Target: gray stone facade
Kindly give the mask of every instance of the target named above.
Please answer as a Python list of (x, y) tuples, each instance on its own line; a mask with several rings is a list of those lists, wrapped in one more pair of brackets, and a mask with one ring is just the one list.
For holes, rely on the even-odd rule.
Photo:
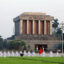
[(55, 49), (53, 47), (60, 42), (61, 42), (61, 39), (58, 37), (57, 39), (55, 36), (51, 35), (52, 36), (48, 35), (44, 36), (45, 35), (18, 35), (20, 36), (16, 36), (15, 39), (23, 40), (26, 44), (27, 48), (29, 44), (32, 51), (33, 49), (35, 52), (35, 45), (39, 44), (40, 45), (47, 45), (47, 49), (50, 49), (48, 50), (53, 49)]

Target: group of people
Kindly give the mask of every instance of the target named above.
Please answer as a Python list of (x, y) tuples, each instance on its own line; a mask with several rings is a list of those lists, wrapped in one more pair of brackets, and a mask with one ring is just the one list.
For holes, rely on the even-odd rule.
[(35, 56), (35, 52), (32, 52), (32, 54), (29, 50), (28, 52), (24, 51), (25, 52), (19, 51), (20, 52), (16, 51), (17, 52), (11, 51), (12, 52), (8, 51), (9, 52), (3, 51), (4, 52), (0, 51), (0, 57), (4, 57), (15, 56), (21, 56), (22, 53), (24, 57), (25, 56)]
[[(40, 48), (40, 50), (39, 55), (44, 56), (46, 56), (46, 54), (44, 50), (44, 48)], [(48, 55), (49, 57), (53, 57), (54, 56), (53, 51), (50, 51)], [(59, 56), (59, 53), (57, 51), (56, 56)]]
[[(24, 57), (25, 56), (46, 56), (53, 57), (54, 55), (52, 51), (49, 52), (51, 53), (44, 53), (46, 52), (41, 49), (39, 53), (32, 52), (32, 54), (29, 50), (28, 52), (24, 51), (25, 52), (19, 51), (20, 52), (16, 51), (17, 52), (11, 51), (12, 52), (8, 51), (9, 52), (3, 51), (4, 52), (0, 51), (0, 57), (4, 57), (15, 56), (21, 56), (22, 53)], [(57, 51), (56, 56), (59, 56), (59, 53)]]
[(14, 52), (14, 51), (9, 52), (11, 51), (6, 52), (6, 51), (1, 52), (3, 51), (0, 51), (0, 57), (4, 57), (15, 56), (20, 56), (18, 51)]

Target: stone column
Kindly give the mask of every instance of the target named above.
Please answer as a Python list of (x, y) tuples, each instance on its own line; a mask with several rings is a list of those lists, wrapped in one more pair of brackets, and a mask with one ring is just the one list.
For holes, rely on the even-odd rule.
[(20, 34), (23, 34), (23, 20), (20, 20), (20, 28), (19, 31), (20, 29)]
[(29, 34), (29, 20), (27, 20), (27, 34)]
[(33, 20), (33, 34), (35, 34), (35, 20)]
[(46, 20), (44, 20), (44, 35), (46, 35)]
[(39, 34), (41, 34), (40, 25), (40, 19), (38, 23), (39, 24), (38, 31), (39, 29)]
[(50, 35), (52, 35), (52, 21), (50, 21)]

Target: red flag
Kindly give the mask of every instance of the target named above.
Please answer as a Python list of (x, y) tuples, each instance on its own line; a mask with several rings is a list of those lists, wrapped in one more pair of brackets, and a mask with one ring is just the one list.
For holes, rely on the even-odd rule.
[(43, 49), (41, 47), (40, 49), (39, 56), (43, 51)]

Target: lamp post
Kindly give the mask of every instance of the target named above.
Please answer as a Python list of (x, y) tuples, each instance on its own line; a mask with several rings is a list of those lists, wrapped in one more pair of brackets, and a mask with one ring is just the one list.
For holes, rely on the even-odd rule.
[(63, 55), (63, 26), (64, 24), (62, 20), (62, 22), (62, 57)]

